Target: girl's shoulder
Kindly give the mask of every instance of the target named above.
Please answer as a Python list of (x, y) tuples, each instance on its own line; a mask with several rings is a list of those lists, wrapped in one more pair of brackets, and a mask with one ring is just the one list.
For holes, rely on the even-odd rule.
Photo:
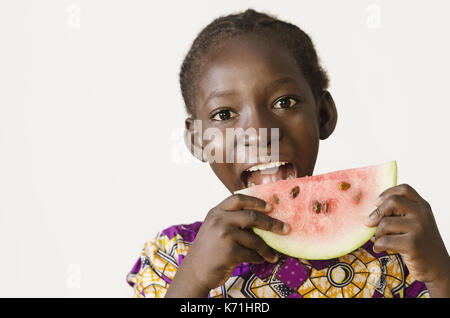
[(178, 265), (187, 253), (195, 238), (201, 226), (202, 222), (195, 222), (190, 224), (180, 224), (171, 226), (164, 229), (159, 232), (149, 241), (145, 242), (142, 250), (141, 257), (148, 259), (152, 259), (156, 256), (161, 257), (165, 260), (174, 259), (174, 265)]
[(136, 297), (163, 297), (180, 264), (187, 253), (199, 230), (202, 222), (196, 222), (189, 224), (181, 224), (168, 227), (159, 232), (150, 240), (145, 242), (140, 255), (126, 278), (128, 284), (133, 287)]
[(175, 261), (173, 265), (179, 265), (191, 246), (203, 222), (195, 222), (190, 224), (179, 224), (168, 227), (157, 233), (152, 240), (145, 242), (142, 252), (143, 257), (151, 258), (155, 256), (161, 257), (166, 260), (172, 259)]
[(203, 222), (198, 221), (190, 224), (180, 224), (171, 226), (161, 231), (156, 235), (156, 239), (161, 238), (166, 238), (170, 240), (181, 240), (187, 243), (192, 243), (194, 240)]

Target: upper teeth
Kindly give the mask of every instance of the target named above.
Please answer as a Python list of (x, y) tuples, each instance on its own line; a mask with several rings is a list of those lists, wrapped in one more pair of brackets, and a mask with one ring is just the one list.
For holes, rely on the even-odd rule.
[(251, 172), (255, 171), (268, 169), (270, 168), (279, 167), (279, 166), (287, 164), (289, 162), (284, 162), (285, 161), (281, 162), (272, 162), (263, 164), (259, 164), (251, 167), (246, 170)]

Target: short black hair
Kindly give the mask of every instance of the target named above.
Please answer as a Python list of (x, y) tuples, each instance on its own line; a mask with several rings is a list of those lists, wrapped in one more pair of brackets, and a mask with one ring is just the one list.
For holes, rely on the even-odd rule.
[(184, 59), (179, 74), (179, 78), (182, 95), (188, 114), (195, 117), (195, 95), (197, 90), (199, 71), (210, 49), (215, 47), (220, 41), (240, 35), (250, 35), (254, 34), (274, 40), (281, 44), (292, 53), (297, 63), (309, 84), (316, 98), (320, 96), (328, 87), (329, 81), (327, 73), (321, 66), (314, 46), (309, 36), (297, 26), (287, 22), (279, 20), (274, 16), (269, 14), (258, 12), (252, 9), (248, 9), (244, 12), (236, 13), (218, 17), (201, 30), (193, 42), (191, 47)]

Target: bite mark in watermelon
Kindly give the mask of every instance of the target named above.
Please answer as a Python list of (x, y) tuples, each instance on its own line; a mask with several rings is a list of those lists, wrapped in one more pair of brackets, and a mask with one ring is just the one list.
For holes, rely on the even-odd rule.
[(375, 234), (376, 227), (367, 227), (365, 223), (370, 213), (374, 210), (376, 201), (379, 194), (388, 188), (397, 185), (397, 167), (396, 160), (383, 164), (344, 170), (313, 176), (309, 176), (253, 186), (235, 192), (260, 198), (270, 203), (273, 207), (272, 211), (267, 214), (272, 217), (288, 223), (291, 227), (290, 233), (286, 235), (280, 235), (256, 228), (252, 230), (258, 235), (270, 246), (281, 253), (294, 257), (311, 260), (321, 260), (339, 257), (355, 250), (360, 247)]

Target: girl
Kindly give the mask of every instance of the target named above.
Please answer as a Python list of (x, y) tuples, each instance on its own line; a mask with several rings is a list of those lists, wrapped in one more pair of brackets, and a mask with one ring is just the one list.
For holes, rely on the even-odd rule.
[[(378, 226), (376, 235), (360, 248), (342, 257), (324, 261), (298, 259), (276, 253), (251, 231), (252, 226), (282, 234), (289, 233), (289, 226), (265, 214), (272, 209), (268, 203), (250, 196), (232, 195), (211, 209), (203, 222), (169, 227), (145, 244), (141, 256), (127, 277), (127, 281), (134, 288), (136, 297), (430, 297), (450, 297), (449, 266), (449, 257), (434, 220), (430, 205), (409, 185), (399, 185), (386, 190), (381, 194), (376, 208), (367, 221), (367, 226)], [(337, 111), (332, 97), (328, 90), (328, 76), (320, 65), (313, 45), (308, 35), (294, 25), (279, 20), (272, 16), (249, 9), (242, 13), (220, 17), (203, 29), (194, 41), (182, 65), (180, 75), (181, 90), (189, 115), (186, 121), (187, 140), (191, 151), (196, 156), (206, 149), (222, 158), (235, 158), (232, 162), (221, 162), (210, 160), (209, 164), (216, 175), (232, 193), (245, 187), (292, 177), (300, 177), (313, 174), (320, 140), (328, 138), (334, 130), (337, 120)], [(237, 160), (234, 151), (238, 146), (250, 147), (250, 140), (227, 142), (216, 138), (207, 143), (194, 129), (196, 121), (200, 121), (202, 132), (212, 128), (226, 135), (227, 128), (279, 128), (277, 139), (255, 137), (272, 154), (276, 152), (275, 172), (259, 158), (251, 164)]]

